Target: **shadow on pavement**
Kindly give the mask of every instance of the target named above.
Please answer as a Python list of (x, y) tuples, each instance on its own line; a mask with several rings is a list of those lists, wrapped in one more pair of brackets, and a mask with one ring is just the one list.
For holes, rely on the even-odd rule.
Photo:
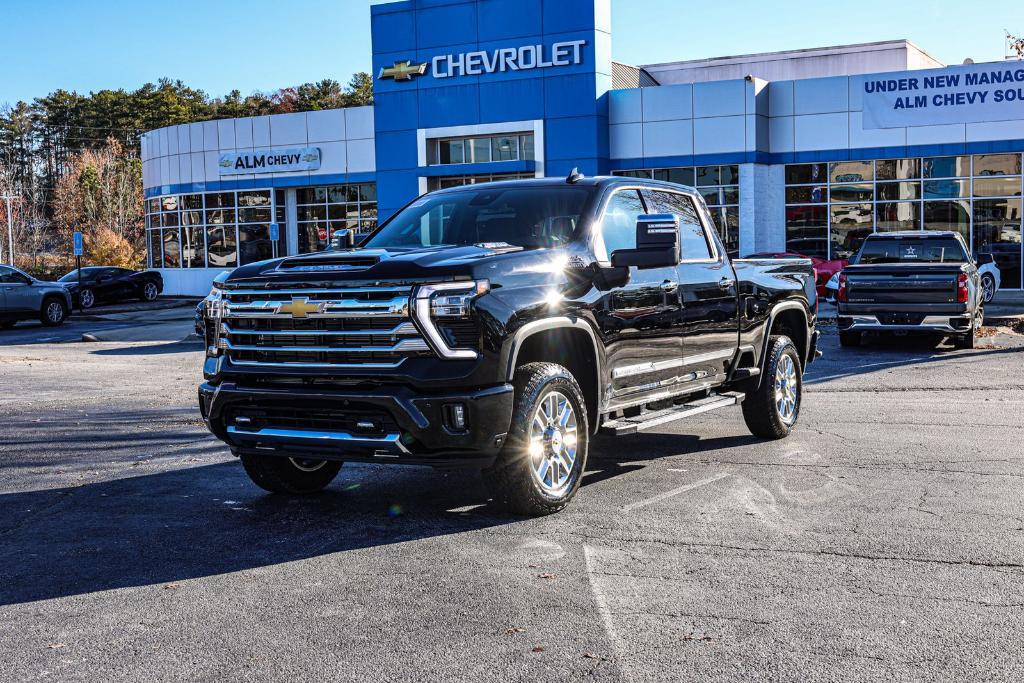
[(127, 587), (166, 583), (284, 563), (351, 550), (465, 532), (515, 522), (515, 517), (490, 514), (488, 508), (470, 513), (448, 509), (484, 500), (468, 482), (437, 482), (439, 474), (416, 467), (375, 478), (366, 476), (367, 468), (345, 467), (332, 487), (314, 496), (292, 498), (265, 494), (251, 484), (236, 461), (57, 489), (0, 495), (0, 605), (22, 603)]

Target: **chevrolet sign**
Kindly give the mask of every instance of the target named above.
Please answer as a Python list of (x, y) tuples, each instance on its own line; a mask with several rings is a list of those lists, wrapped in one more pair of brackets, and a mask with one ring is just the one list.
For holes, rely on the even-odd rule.
[(218, 164), (219, 175), (262, 174), (262, 173), (308, 171), (318, 170), (321, 165), (321, 149), (315, 148), (301, 148), (270, 150), (258, 150), (250, 152), (223, 153), (219, 155)]
[[(436, 80), (460, 76), (468, 76), (569, 66), (581, 64), (583, 60), (583, 50), (587, 40), (575, 40), (554, 43), (548, 48), (541, 44), (453, 54), (434, 55), (430, 63), (431, 74)], [(378, 78), (399, 81), (409, 81), (415, 76), (424, 75), (427, 70), (427, 63), (414, 63), (409, 60), (403, 60), (381, 68)]]

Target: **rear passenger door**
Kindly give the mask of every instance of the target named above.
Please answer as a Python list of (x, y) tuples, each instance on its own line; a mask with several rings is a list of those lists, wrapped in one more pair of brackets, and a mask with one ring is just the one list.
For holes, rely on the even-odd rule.
[(682, 376), (685, 381), (712, 384), (722, 383), (727, 377), (728, 365), (738, 346), (738, 310), (735, 274), (707, 216), (692, 196), (666, 190), (648, 190), (648, 196), (654, 212), (672, 214), (679, 217), (681, 256), (677, 271), (682, 351), (681, 362)]
[[(608, 375), (604, 380), (608, 389), (607, 396), (610, 409), (652, 400), (670, 391), (676, 383), (680, 345), (677, 328), (679, 311), (675, 267), (639, 269), (631, 266), (628, 284), (602, 293), (602, 299), (593, 307), (606, 351)], [(612, 251), (636, 248), (636, 225), (638, 217), (650, 212), (637, 189), (620, 188), (606, 202), (595, 241), (595, 251), (599, 261), (609, 265)]]

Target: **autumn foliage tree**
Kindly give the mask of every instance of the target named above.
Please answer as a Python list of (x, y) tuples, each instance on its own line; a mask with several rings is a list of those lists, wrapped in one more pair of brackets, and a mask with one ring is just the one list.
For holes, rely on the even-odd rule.
[(70, 250), (73, 232), (82, 231), (85, 242), (86, 262), (125, 267), (137, 267), (142, 263), (144, 252), (144, 223), (141, 163), (134, 151), (126, 151), (121, 143), (112, 138), (100, 149), (83, 151), (72, 157), (66, 171), (58, 181), (53, 198), (54, 221), (62, 243)]

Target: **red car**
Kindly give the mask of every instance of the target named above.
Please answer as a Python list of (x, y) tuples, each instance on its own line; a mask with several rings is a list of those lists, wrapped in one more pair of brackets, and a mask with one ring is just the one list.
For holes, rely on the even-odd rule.
[(794, 252), (761, 252), (744, 257), (747, 258), (771, 259), (794, 258), (805, 258), (810, 259), (815, 273), (816, 289), (819, 297), (826, 297), (826, 285), (833, 275), (843, 269), (848, 264), (846, 259), (827, 260)]

